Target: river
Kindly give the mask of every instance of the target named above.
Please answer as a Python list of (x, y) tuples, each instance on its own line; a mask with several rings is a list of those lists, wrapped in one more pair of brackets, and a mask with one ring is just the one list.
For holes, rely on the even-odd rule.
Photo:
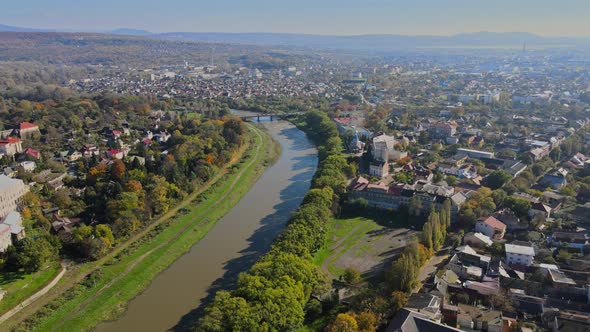
[(317, 166), (317, 151), (304, 133), (289, 123), (281, 121), (263, 122), (267, 130), (282, 146), (281, 156), (275, 164), (270, 166), (238, 204), (215, 225), (207, 235), (192, 247), (189, 251), (156, 277), (147, 289), (130, 302), (126, 312), (117, 320), (100, 324), (96, 331), (184, 331), (195, 322), (202, 313), (203, 306), (211, 300), (217, 290), (232, 288), (239, 273), (246, 270), (262, 255), (267, 252), (277, 235), (283, 230), (290, 215), (298, 207), (309, 188), (310, 183)]

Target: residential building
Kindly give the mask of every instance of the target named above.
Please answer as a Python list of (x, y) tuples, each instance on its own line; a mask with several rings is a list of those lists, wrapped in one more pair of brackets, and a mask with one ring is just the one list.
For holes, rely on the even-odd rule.
[(0, 175), (0, 218), (4, 218), (11, 212), (18, 210), (21, 200), (22, 196), (27, 193), (29, 189), (27, 185), (25, 185), (23, 181), (19, 179), (14, 179), (4, 175)]
[(511, 265), (516, 265), (529, 266), (533, 265), (534, 261), (535, 253), (533, 247), (513, 244), (506, 244), (505, 246), (506, 258), (506, 262)]
[(371, 145), (372, 149), (372, 157), (374, 161), (396, 161), (407, 157), (407, 152), (400, 151), (395, 148), (395, 145), (399, 143), (394, 137), (383, 134), (373, 137)]
[(440, 309), (441, 305), (441, 297), (428, 293), (413, 293), (409, 298), (404, 308), (427, 315), (430, 319), (436, 321), (440, 321), (441, 317), (441, 313)]
[(532, 218), (539, 215), (545, 218), (546, 218), (550, 217), (552, 209), (547, 205), (543, 203), (539, 202), (534, 202), (528, 212), (529, 217)]
[(36, 168), (36, 163), (32, 161), (25, 161), (23, 162), (22, 162), (18, 165), (26, 172), (33, 172)]
[(379, 177), (381, 178), (386, 176), (389, 175), (389, 163), (386, 161), (375, 161), (370, 163), (369, 170), (369, 174), (372, 176)]
[(438, 122), (429, 128), (428, 131), (431, 138), (444, 139), (446, 139), (446, 137), (453, 136), (455, 135), (457, 126), (453, 123), (447, 122)]
[(546, 174), (540, 179), (538, 183), (543, 187), (547, 188), (548, 187), (556, 190), (560, 189), (566, 185), (567, 183), (566, 177), (562, 174), (558, 173), (553, 173), (555, 174)]
[(21, 123), (20, 123), (16, 133), (21, 139), (25, 139), (33, 137), (35, 134), (40, 135), (40, 133), (39, 126), (29, 122), (23, 122)]
[(7, 248), (12, 244), (12, 234), (11, 236), (10, 226), (5, 224), (0, 224), (0, 253), (2, 253), (6, 252)]
[(8, 138), (0, 140), (0, 154), (2, 154), (6, 155), (12, 158), (15, 154), (20, 153), (23, 151), (22, 144), (22, 140), (17, 137), (8, 137)]
[(13, 240), (21, 240), (26, 236), (24, 227), (23, 226), (23, 222), (20, 212), (13, 211), (6, 216), (2, 222), (2, 224), (10, 226), (10, 230)]
[(499, 240), (503, 239), (506, 231), (506, 225), (497, 219), (492, 216), (487, 217), (483, 217), (478, 220), (475, 227), (475, 231), (483, 234), (494, 240)]
[(575, 248), (582, 250), (586, 245), (590, 244), (590, 238), (587, 233), (583, 232), (565, 232), (555, 231), (549, 239), (549, 242), (553, 245), (558, 246), (563, 245), (567, 245), (568, 247)]
[(458, 304), (459, 311), (457, 317), (457, 323), (462, 329), (486, 331), (491, 332), (502, 332), (503, 322), (501, 311), (485, 309), (465, 304)]
[(461, 330), (430, 320), (427, 315), (403, 308), (402, 308), (393, 319), (385, 330), (385, 332), (430, 332), (434, 331), (439, 332), (460, 332)]
[(479, 247), (479, 248), (491, 246), (493, 242), (490, 237), (487, 236), (479, 232), (472, 232), (465, 234), (465, 235), (463, 239), (463, 244), (468, 245), (475, 247)]
[(468, 149), (463, 148), (459, 148), (457, 151), (457, 155), (460, 156), (466, 156), (470, 158), (476, 159), (487, 158), (494, 158), (494, 153), (492, 152), (483, 151)]

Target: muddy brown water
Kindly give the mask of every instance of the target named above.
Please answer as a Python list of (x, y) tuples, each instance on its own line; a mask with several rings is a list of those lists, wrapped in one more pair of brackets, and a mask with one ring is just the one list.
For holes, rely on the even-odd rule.
[(317, 152), (304, 133), (289, 123), (281, 121), (276, 122), (264, 122), (264, 126), (282, 146), (281, 156), (275, 164), (269, 167), (247, 194), (197, 243), (190, 250), (157, 276), (146, 290), (131, 301), (125, 313), (117, 320), (100, 324), (95, 331), (185, 331), (190, 329), (202, 314), (203, 307), (211, 300), (217, 290), (232, 289), (239, 273), (246, 270), (262, 255), (267, 252), (274, 239), (284, 228), (290, 214), (296, 210), (310, 186), (311, 179), (317, 166)]

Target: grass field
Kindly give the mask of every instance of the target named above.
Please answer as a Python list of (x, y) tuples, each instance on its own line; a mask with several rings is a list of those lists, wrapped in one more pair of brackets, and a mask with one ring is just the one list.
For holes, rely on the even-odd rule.
[(31, 274), (17, 273), (9, 273), (7, 272), (0, 274), (0, 287), (8, 293), (6, 294), (0, 303), (0, 315), (11, 309), (49, 283), (57, 275), (60, 270), (59, 263), (53, 262), (40, 271)]
[(376, 272), (396, 255), (400, 248), (404, 246), (412, 236), (413, 232), (404, 228), (391, 228), (380, 225), (372, 219), (361, 217), (332, 219), (326, 242), (314, 257), (314, 264), (331, 278), (338, 278), (346, 268), (352, 267), (366, 274), (371, 274)]
[(213, 227), (215, 223), (233, 207), (257, 180), (268, 164), (278, 156), (277, 145), (270, 136), (250, 126), (256, 141), (253, 149), (248, 150), (238, 167), (233, 168), (206, 191), (190, 199), (179, 212), (170, 215), (166, 223), (158, 226), (115, 256), (103, 262), (96, 282), (66, 300), (58, 298), (54, 301), (61, 303), (53, 309), (49, 314), (34, 319), (34, 324), (27, 327), (37, 331), (82, 331), (89, 330), (101, 321), (113, 319), (122, 313), (127, 302), (146, 288), (154, 277), (171, 264), (197, 242)]

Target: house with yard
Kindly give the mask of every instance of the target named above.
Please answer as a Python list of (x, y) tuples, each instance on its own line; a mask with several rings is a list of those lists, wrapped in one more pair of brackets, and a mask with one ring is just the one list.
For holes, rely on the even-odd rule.
[(475, 227), (475, 231), (483, 234), (494, 240), (499, 240), (503, 239), (506, 231), (506, 225), (491, 215), (487, 217), (483, 217), (478, 220)]
[(566, 176), (560, 173), (548, 173), (543, 176), (539, 181), (539, 185), (545, 188), (549, 188), (557, 190), (562, 188), (563, 187), (568, 184), (567, 183)]
[(590, 238), (586, 232), (574, 232), (556, 231), (549, 237), (548, 241), (551, 245), (555, 246), (559, 246), (566, 245), (571, 248), (574, 248), (582, 250), (584, 247), (590, 244)]
[(506, 258), (506, 262), (510, 265), (532, 266), (534, 262), (535, 252), (533, 247), (514, 244), (506, 244), (505, 246)]
[(5, 156), (13, 157), (15, 154), (20, 153), (23, 151), (22, 142), (20, 138), (16, 137), (9, 137), (5, 139), (0, 139), (0, 154), (7, 155)]
[(463, 242), (464, 244), (469, 246), (481, 248), (490, 246), (494, 243), (493, 242), (490, 237), (487, 236), (479, 232), (471, 232), (464, 235)]

